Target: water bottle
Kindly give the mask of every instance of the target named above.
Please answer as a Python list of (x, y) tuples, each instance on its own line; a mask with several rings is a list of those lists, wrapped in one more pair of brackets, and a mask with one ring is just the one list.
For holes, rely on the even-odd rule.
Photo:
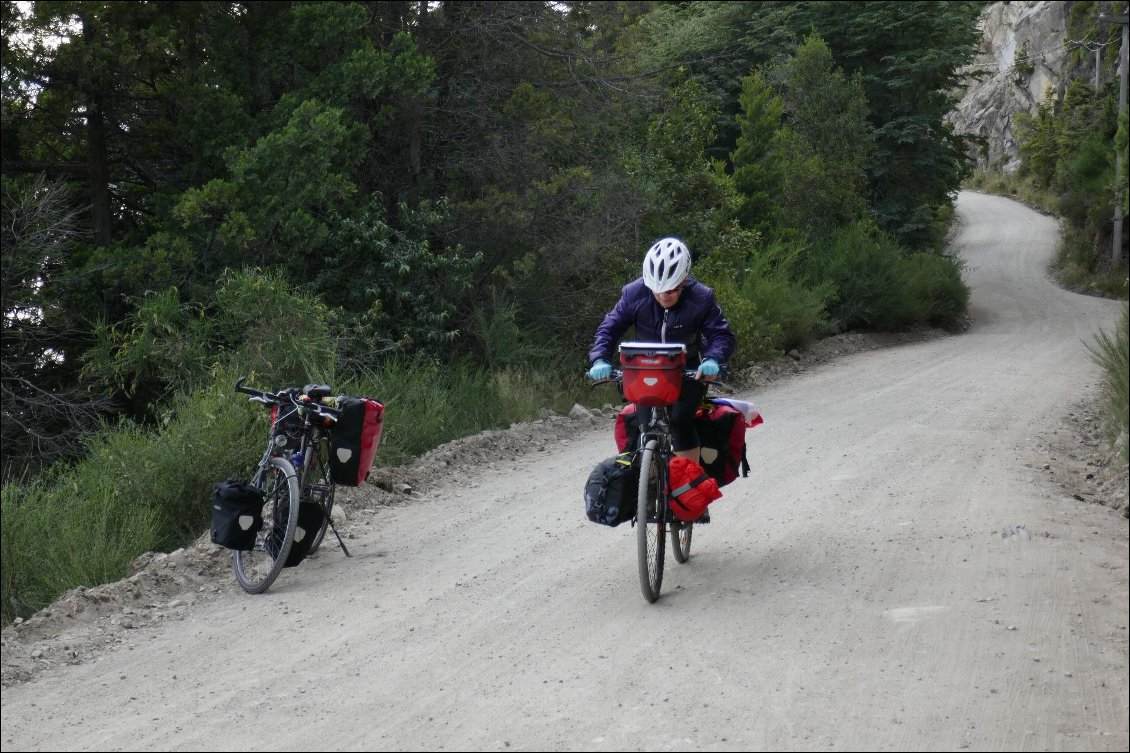
[(291, 459), (292, 464), (296, 471), (302, 469), (304, 460), (303, 455), (299, 452), (293, 452)]

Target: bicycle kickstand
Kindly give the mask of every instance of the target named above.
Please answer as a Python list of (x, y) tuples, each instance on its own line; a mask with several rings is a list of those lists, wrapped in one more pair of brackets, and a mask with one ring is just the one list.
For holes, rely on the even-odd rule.
[(331, 519), (329, 522), (330, 527), (338, 541), (341, 548), (343, 552), (348, 559), (352, 555), (349, 552), (340, 535), (337, 531)]

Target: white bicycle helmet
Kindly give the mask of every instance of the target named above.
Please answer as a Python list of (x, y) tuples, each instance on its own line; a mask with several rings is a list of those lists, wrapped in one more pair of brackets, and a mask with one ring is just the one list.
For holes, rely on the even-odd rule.
[(646, 286), (655, 293), (661, 293), (675, 289), (688, 275), (691, 265), (691, 254), (685, 244), (677, 238), (670, 237), (659, 240), (648, 250), (643, 263), (643, 278)]

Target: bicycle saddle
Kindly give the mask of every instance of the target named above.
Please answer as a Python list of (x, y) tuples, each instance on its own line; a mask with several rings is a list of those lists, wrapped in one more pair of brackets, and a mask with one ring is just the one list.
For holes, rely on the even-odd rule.
[(308, 395), (312, 400), (319, 401), (331, 394), (332, 390), (328, 385), (320, 384), (308, 384), (302, 388), (303, 394)]

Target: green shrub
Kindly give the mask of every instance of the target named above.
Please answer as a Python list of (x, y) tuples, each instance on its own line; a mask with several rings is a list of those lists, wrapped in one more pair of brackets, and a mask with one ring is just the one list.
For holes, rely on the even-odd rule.
[(221, 385), (177, 398), (157, 428), (147, 428), (125, 421), (89, 439), (86, 457), (67, 469), (54, 469), (55, 478), (3, 486), (3, 612), (5, 621), (42, 607), (72, 587), (108, 582), (122, 577), (131, 561), (148, 550), (169, 550), (196, 538), (209, 525), (212, 484), (236, 473), (246, 476), (262, 451), (268, 424), (262, 410), (233, 394), (226, 374)]
[(728, 233), (706, 259), (695, 266), (695, 275), (712, 288), (737, 338), (739, 349), (732, 360), (737, 363), (778, 358), (784, 351), (802, 346), (828, 329), (824, 303), (830, 294), (830, 285), (806, 285), (798, 280), (795, 270), (805, 248), (777, 243), (761, 249), (759, 236), (749, 231), (738, 230)]
[(210, 385), (217, 364), (241, 364), (245, 374), (254, 371), (281, 383), (295, 383), (310, 378), (326, 379), (323, 373), (334, 364), (336, 341), (333, 335), (334, 315), (315, 297), (294, 288), (281, 273), (246, 269), (226, 272), (206, 307), (184, 303), (177, 288), (145, 296), (119, 329), (101, 326), (96, 329), (97, 345), (87, 356), (86, 373), (113, 388), (132, 394), (138, 391), (152, 400)]
[(962, 326), (963, 318), (968, 306), (970, 291), (961, 278), (965, 266), (964, 261), (956, 257), (927, 253), (909, 255), (903, 262), (907, 270), (908, 296), (926, 302), (926, 322), (932, 326), (954, 331)]
[(1087, 345), (1092, 358), (1104, 371), (1103, 394), (1106, 405), (1106, 415), (1104, 423), (1110, 444), (1119, 454), (1123, 463), (1127, 463), (1130, 458), (1130, 441), (1128, 437), (1130, 433), (1130, 310), (1124, 305), (1120, 322), (1112, 335), (1102, 331), (1097, 334), (1093, 343)]
[(808, 269), (814, 284), (831, 284), (835, 292), (835, 300), (829, 304), (829, 314), (842, 330), (861, 329), (868, 330), (897, 331), (928, 319), (927, 302), (914, 295), (910, 278), (912, 270), (904, 262), (903, 252), (894, 241), (869, 223), (856, 223), (830, 234), (826, 244), (816, 249), (809, 257)]

